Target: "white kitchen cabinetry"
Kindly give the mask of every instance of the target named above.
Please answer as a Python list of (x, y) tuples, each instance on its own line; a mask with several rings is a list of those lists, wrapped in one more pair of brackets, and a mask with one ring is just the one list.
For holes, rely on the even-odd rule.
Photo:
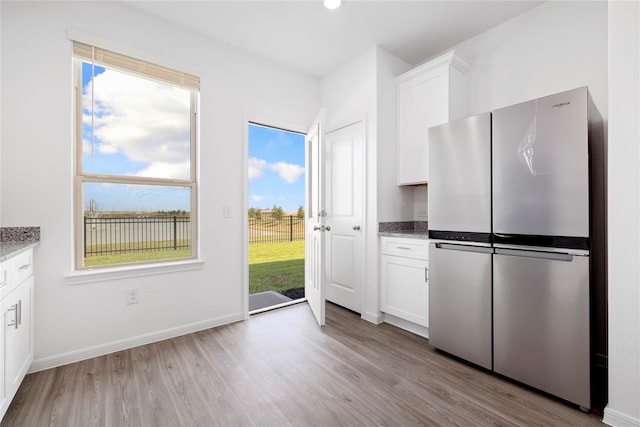
[(0, 278), (4, 284), (0, 289), (0, 305), (3, 323), (1, 340), (2, 344), (0, 355), (0, 419), (3, 417), (33, 361), (33, 334), (32, 325), (33, 281), (33, 250), (29, 249), (2, 263), (0, 269)]
[(451, 51), (396, 77), (397, 94), (397, 185), (407, 185), (424, 184), (428, 182), (428, 128), (463, 117), (468, 114), (467, 110), (465, 73), (471, 65), (456, 52)]
[[(381, 240), (381, 311), (396, 318), (424, 327), (428, 327), (428, 239), (387, 237), (383, 236)], [(388, 323), (397, 324), (392, 321)]]

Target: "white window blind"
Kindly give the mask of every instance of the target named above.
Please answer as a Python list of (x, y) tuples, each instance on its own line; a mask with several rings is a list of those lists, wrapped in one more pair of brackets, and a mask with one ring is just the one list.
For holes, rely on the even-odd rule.
[(80, 42), (74, 40), (73, 44), (74, 56), (95, 64), (104, 66), (139, 75), (173, 85), (192, 90), (200, 91), (200, 78), (195, 76), (134, 58)]

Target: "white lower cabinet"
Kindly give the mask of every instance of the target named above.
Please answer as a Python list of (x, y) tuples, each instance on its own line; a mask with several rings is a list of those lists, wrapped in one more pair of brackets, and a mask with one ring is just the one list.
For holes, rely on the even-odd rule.
[(0, 340), (2, 344), (0, 355), (0, 419), (3, 417), (33, 361), (33, 348), (32, 311), (34, 282), (33, 275), (33, 250), (30, 249), (2, 263), (0, 271), (5, 283), (1, 289), (0, 307), (2, 314), (3, 325)]
[(428, 240), (415, 238), (398, 238), (383, 236), (381, 242), (381, 312), (423, 327), (428, 327)]

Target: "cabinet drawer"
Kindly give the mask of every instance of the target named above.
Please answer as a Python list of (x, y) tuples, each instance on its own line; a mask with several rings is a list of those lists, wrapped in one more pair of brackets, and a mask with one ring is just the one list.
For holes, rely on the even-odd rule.
[(428, 240), (424, 239), (416, 239), (383, 237), (381, 240), (381, 252), (386, 255), (390, 255), (426, 260), (428, 259)]
[(18, 284), (24, 281), (25, 279), (33, 274), (33, 250), (27, 250), (11, 259), (11, 281)]

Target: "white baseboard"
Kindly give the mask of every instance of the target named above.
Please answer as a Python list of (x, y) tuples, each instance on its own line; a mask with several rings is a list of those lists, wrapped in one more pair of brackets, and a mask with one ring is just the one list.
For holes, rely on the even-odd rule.
[(606, 407), (604, 411), (603, 423), (611, 426), (618, 427), (640, 427), (640, 419), (632, 417), (628, 415), (612, 409)]
[(360, 314), (362, 319), (375, 324), (379, 324), (383, 322), (384, 318), (383, 314), (379, 312), (377, 313), (368, 312), (364, 312)]
[(384, 322), (405, 330), (428, 339), (429, 335), (428, 328), (405, 320), (389, 314), (384, 313)]
[(244, 320), (243, 312), (235, 314), (207, 320), (138, 336), (69, 352), (37, 359), (32, 364), (28, 372), (32, 373), (100, 356), (119, 351), (192, 333), (211, 328), (235, 322)]

